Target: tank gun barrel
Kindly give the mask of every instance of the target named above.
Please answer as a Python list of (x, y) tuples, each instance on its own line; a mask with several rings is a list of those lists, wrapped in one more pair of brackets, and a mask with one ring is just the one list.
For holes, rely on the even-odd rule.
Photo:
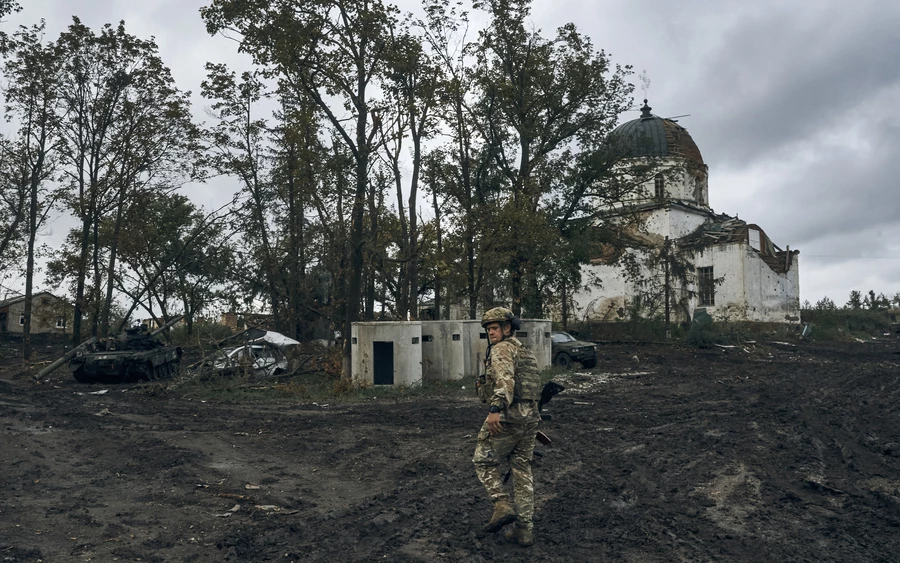
[(178, 315), (170, 320), (162, 326), (160, 328), (156, 329), (150, 333), (150, 336), (155, 336), (161, 333), (167, 329), (171, 327), (179, 321), (185, 316), (183, 315)]
[(98, 337), (94, 336), (68, 351), (61, 357), (38, 372), (35, 378), (39, 379), (51, 373), (63, 364), (69, 361), (76, 355), (78, 351), (96, 342)]

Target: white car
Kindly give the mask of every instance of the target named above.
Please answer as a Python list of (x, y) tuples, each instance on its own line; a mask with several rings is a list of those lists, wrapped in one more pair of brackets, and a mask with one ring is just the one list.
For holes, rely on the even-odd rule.
[(276, 332), (256, 330), (256, 334), (242, 344), (229, 346), (225, 345), (231, 338), (219, 344), (224, 346), (216, 351), (213, 355), (202, 362), (201, 371), (209, 371), (220, 374), (228, 374), (251, 373), (257, 376), (270, 376), (286, 372), (288, 368), (288, 361), (283, 351), (287, 347), (299, 345), (299, 342)]
[(249, 344), (236, 348), (223, 350), (214, 358), (213, 367), (216, 371), (235, 368), (239, 371), (245, 368), (252, 370), (255, 375), (269, 376), (285, 372), (288, 366), (287, 360), (279, 348), (265, 344)]

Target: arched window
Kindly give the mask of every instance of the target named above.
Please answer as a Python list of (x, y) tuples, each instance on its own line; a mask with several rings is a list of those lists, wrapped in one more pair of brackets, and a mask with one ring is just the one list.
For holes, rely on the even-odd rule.
[(665, 179), (661, 174), (657, 174), (654, 179), (654, 197), (657, 199), (661, 199), (666, 196), (665, 185)]

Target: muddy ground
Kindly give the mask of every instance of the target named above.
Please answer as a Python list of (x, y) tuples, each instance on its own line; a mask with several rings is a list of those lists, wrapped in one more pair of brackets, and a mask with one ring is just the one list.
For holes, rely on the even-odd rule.
[(553, 418), (543, 428), (555, 441), (535, 463), (536, 489), (535, 546), (526, 550), (479, 531), (491, 509), (470, 465), (475, 433), (487, 412), (466, 387), (413, 398), (380, 397), (350, 404), (270, 404), (203, 402), (178, 390), (148, 392), (144, 386), (78, 385), (63, 368), (38, 385), (16, 370), (6, 348), (0, 379), (0, 561), (295, 562), (539, 561), (543, 562), (800, 561), (871, 562), (900, 560), (900, 344), (894, 336), (865, 343), (837, 344), (755, 342), (734, 348), (696, 349), (655, 345), (602, 345), (599, 366), (590, 372), (559, 373), (555, 378), (570, 387), (548, 406)]

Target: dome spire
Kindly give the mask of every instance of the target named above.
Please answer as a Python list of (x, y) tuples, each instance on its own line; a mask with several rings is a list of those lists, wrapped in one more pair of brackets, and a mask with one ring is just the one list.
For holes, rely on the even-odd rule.
[(648, 105), (648, 100), (644, 98), (644, 104), (642, 108), (641, 109), (641, 119), (645, 119), (653, 117), (651, 113), (652, 108)]

